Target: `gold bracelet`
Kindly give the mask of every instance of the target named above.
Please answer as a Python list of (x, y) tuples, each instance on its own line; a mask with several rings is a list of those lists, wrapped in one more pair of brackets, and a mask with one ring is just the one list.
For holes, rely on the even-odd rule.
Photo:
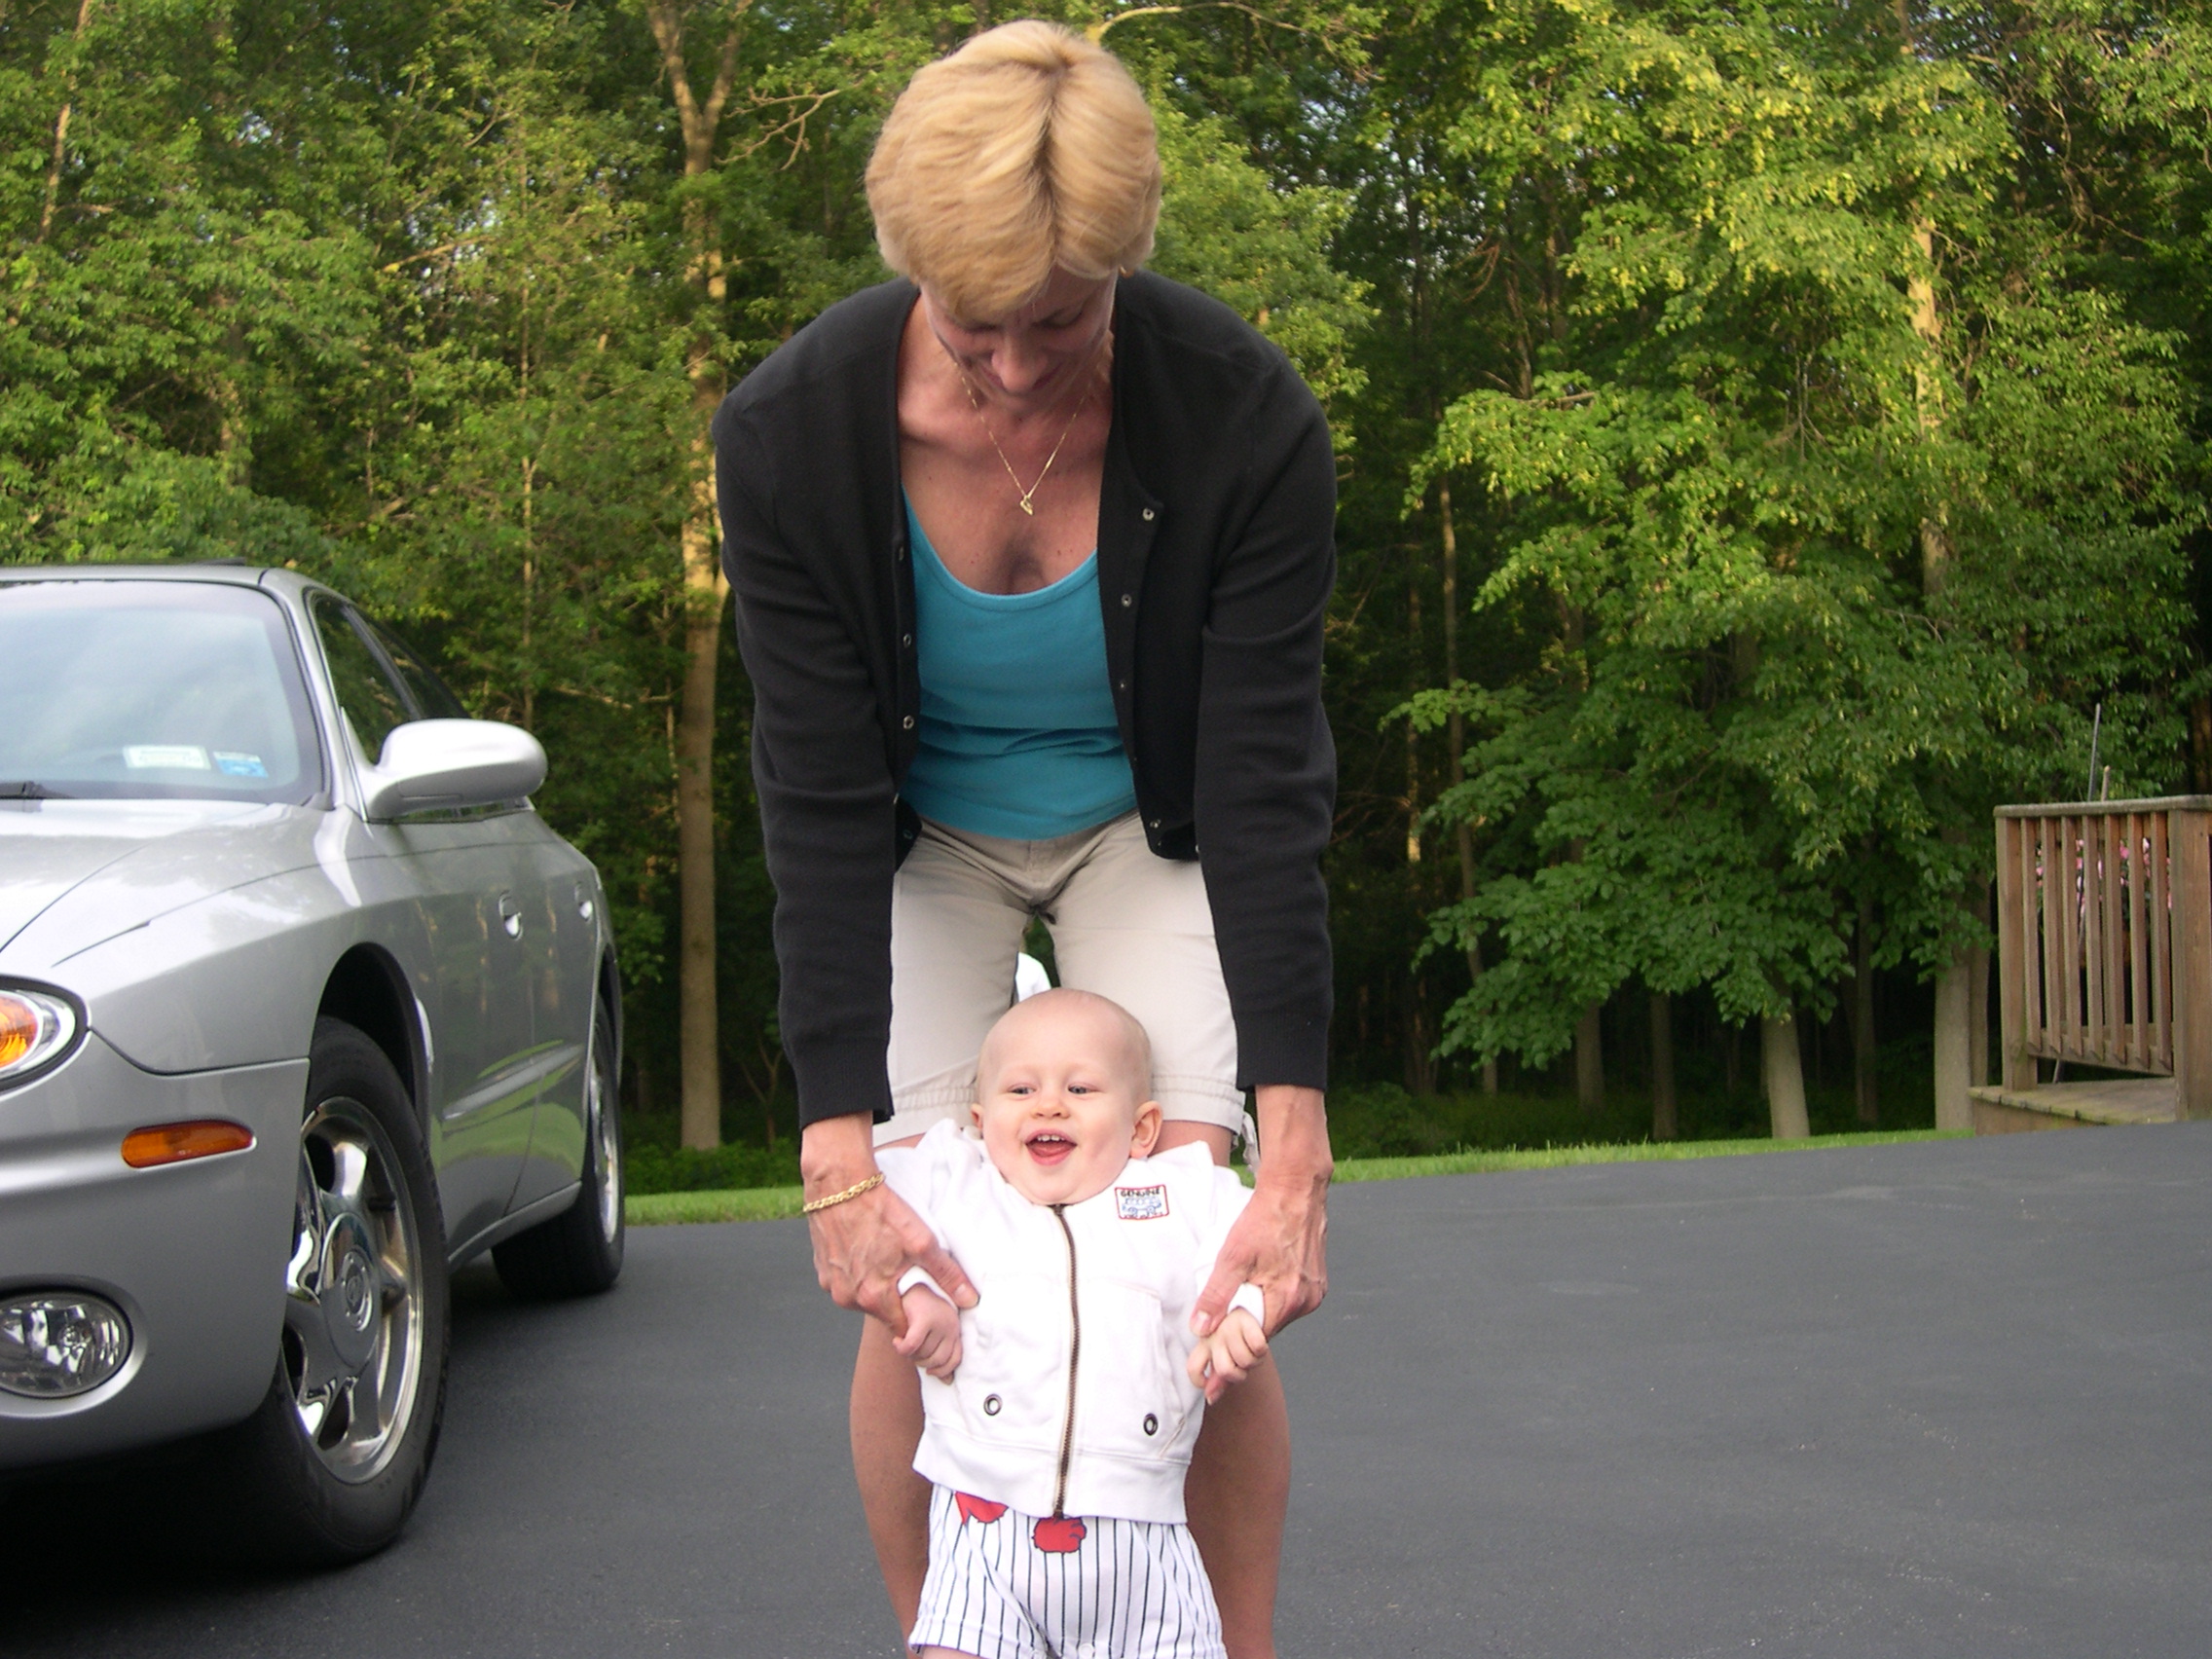
[(839, 1192), (804, 1202), (802, 1206), (802, 1215), (810, 1215), (854, 1199), (883, 1184), (885, 1176), (878, 1172)]

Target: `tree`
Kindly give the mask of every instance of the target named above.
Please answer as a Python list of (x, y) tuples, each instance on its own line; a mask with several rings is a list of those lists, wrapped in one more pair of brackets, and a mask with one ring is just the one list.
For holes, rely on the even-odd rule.
[(1538, 587), (1574, 618), (1556, 656), (1514, 688), (1433, 692), (1417, 709), (1432, 728), (1456, 709), (1487, 731), (1441, 815), (1497, 827), (1492, 878), (1475, 898), (1437, 912), (1440, 941), (1497, 935), (1506, 954), (1454, 1009), (1448, 1045), (1543, 1058), (1567, 1042), (1574, 1014), (1636, 977), (1662, 993), (1708, 986), (1725, 1018), (1758, 1019), (1777, 1133), (1803, 1129), (1794, 1014), (1827, 1014), (1850, 932), (1841, 881), (1849, 849), (1870, 841), (1887, 875), (1888, 954), (1944, 972), (1977, 934), (1957, 897), (1983, 873), (1988, 807), (2007, 793), (2054, 782), (2053, 756), (2081, 751), (2085, 685), (2127, 698), (2130, 756), (2171, 753), (2175, 717), (2151, 688), (2180, 664), (2180, 402), (2163, 339), (2127, 323), (2107, 295), (2070, 276), (2052, 228), (1989, 212), (2011, 157), (2003, 115), (1965, 70), (1778, 13), (1721, 23), (1671, 7), (1565, 17), (1541, 5), (1496, 10), (1501, 41), (1551, 44), (1540, 98), (1502, 79), (1459, 129), (1463, 145), (1543, 206), (1545, 263), (1531, 262), (1547, 337), (1529, 340), (1520, 386), (1467, 393), (1450, 408), (1412, 489), (1450, 467), (1482, 476), (1503, 556), (1480, 602)]

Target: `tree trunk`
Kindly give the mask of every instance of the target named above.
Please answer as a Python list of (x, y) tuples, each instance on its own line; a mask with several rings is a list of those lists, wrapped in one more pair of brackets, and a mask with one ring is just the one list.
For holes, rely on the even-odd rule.
[[(1406, 857), (1408, 865), (1418, 865), (1421, 858), (1420, 819), (1421, 809), (1418, 733), (1412, 719), (1405, 725), (1406, 808)], [(1409, 577), (1408, 604), (1408, 630), (1411, 669), (1409, 695), (1423, 689), (1422, 638), (1419, 558)]]
[(1778, 1018), (1768, 1017), (1761, 1021), (1762, 1066), (1772, 1134), (1775, 1139), (1802, 1139), (1810, 1134), (1795, 1014)]
[[(1443, 553), (1442, 602), (1443, 606), (1446, 682), (1456, 695), (1458, 682), (1457, 622), (1458, 618), (1456, 542), (1449, 481), (1438, 481)], [(1455, 828), (1462, 901), (1473, 899), (1476, 885), (1473, 827), (1463, 816)], [(1455, 787), (1464, 782), (1464, 719), (1456, 702), (1449, 715), (1447, 731), (1449, 782)], [(1493, 1055), (1481, 1065), (1481, 1090), (1488, 1096), (1498, 1092), (1497, 1064)], [(1479, 940), (1470, 941), (1465, 953), (1471, 981), (1479, 980), (1485, 968)]]
[(1602, 1049), (1602, 1004), (1591, 1004), (1576, 1024), (1573, 1043), (1578, 1102), (1586, 1116), (1594, 1118), (1603, 1109), (1604, 1094), (1604, 1070)]
[(1849, 1006), (1854, 1049), (1854, 1085), (1857, 1123), (1868, 1129), (1878, 1126), (1877, 1051), (1872, 969), (1872, 907), (1870, 900), (1862, 897), (1859, 903), (1855, 940), (1855, 967)]
[(1972, 1130), (1972, 1004), (1973, 976), (1969, 951), (1960, 950), (1936, 980), (1934, 1053), (1936, 1126), (1938, 1130)]
[[(682, 1146), (709, 1149), (720, 1143), (720, 1081), (716, 937), (713, 767), (720, 616), (727, 589), (718, 557), (713, 455), (707, 426), (723, 391), (716, 344), (726, 284), (718, 225), (704, 197), (694, 196), (683, 204), (682, 219), (698, 323), (685, 356), (693, 403), (692, 492), (680, 535), (685, 606), (686, 667), (676, 735), (681, 940), (679, 969)], [(746, 0), (732, 7), (710, 90), (702, 100), (692, 83), (679, 0), (648, 0), (646, 14), (680, 117), (687, 180), (713, 171), (719, 126), (733, 86)]]
[[(1972, 1129), (1972, 1105), (1968, 1092), (1972, 1081), (1972, 1005), (1973, 975), (1969, 951), (1960, 949), (1936, 979), (1934, 1024), (1934, 1089), (1937, 1129)], [(1915, 371), (1919, 418), (1923, 439), (1933, 441), (1942, 425), (1941, 384), (1936, 372), (1943, 332), (1934, 285), (1935, 233), (1933, 223), (1924, 217), (1915, 220), (1913, 238), (1925, 264), (1908, 278), (1907, 295), (1912, 326), (1926, 350), (1926, 365)], [(1951, 556), (1942, 503), (1935, 503), (1921, 525), (1924, 596), (1932, 601), (1945, 591)]]
[[(75, 62), (73, 56), (65, 85), (69, 90), (56, 114), (52, 144), (50, 166), (45, 181), (44, 199), (38, 231), (34, 240), (43, 244), (49, 238), (57, 209), (60, 182), (67, 152), (67, 137), (72, 119)], [(81, 42), (91, 22), (94, 7), (93, 0), (81, 0), (73, 35), (73, 42)]]
[(1649, 997), (1649, 1016), (1651, 1032), (1651, 1086), (1653, 1104), (1652, 1138), (1656, 1141), (1672, 1141), (1678, 1138), (1671, 995), (1654, 991)]
[(678, 719), (678, 824), (681, 940), (679, 968), (682, 1144), (689, 1149), (719, 1146), (721, 1100), (717, 946), (713, 757), (721, 594), (720, 572), (714, 566), (711, 539), (702, 554), (693, 543), (706, 539), (705, 527), (694, 513), (682, 526), (687, 608), (686, 631), (687, 665)]

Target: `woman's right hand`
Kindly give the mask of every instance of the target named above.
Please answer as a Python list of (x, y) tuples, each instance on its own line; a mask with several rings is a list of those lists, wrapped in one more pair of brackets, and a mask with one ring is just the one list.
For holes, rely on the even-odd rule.
[[(880, 1185), (859, 1197), (808, 1215), (818, 1281), (838, 1307), (863, 1310), (881, 1320), (897, 1339), (905, 1335), (906, 1319), (897, 1283), (909, 1267), (920, 1266), (961, 1309), (975, 1307), (977, 1297), (971, 1281), (922, 1219), (888, 1187)], [(864, 1114), (821, 1120), (806, 1126), (802, 1136), (801, 1164), (805, 1198), (810, 1200), (845, 1190), (876, 1173), (870, 1119)]]

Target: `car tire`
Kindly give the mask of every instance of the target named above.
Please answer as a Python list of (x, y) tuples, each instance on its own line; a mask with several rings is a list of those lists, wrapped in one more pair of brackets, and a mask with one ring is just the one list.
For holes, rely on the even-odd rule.
[(435, 1183), (412, 1102), (388, 1056), (358, 1029), (335, 1019), (317, 1018), (311, 1053), (290, 1256), (285, 1269), (285, 1315), (272, 1387), (252, 1418), (219, 1437), (216, 1464), (253, 1555), (298, 1565), (339, 1565), (376, 1553), (396, 1536), (418, 1499), (431, 1463), (442, 1423), (450, 1332), (450, 1308), (441, 1215)]
[(585, 1121), (586, 1142), (580, 1188), (573, 1203), (556, 1216), (495, 1246), (492, 1253), (498, 1275), (511, 1294), (531, 1301), (570, 1298), (605, 1292), (616, 1282), (622, 1269), (626, 1239), (624, 1165), (619, 1109), (616, 1098), (612, 1028), (604, 1004), (595, 1003), (591, 1067), (586, 1080)]

